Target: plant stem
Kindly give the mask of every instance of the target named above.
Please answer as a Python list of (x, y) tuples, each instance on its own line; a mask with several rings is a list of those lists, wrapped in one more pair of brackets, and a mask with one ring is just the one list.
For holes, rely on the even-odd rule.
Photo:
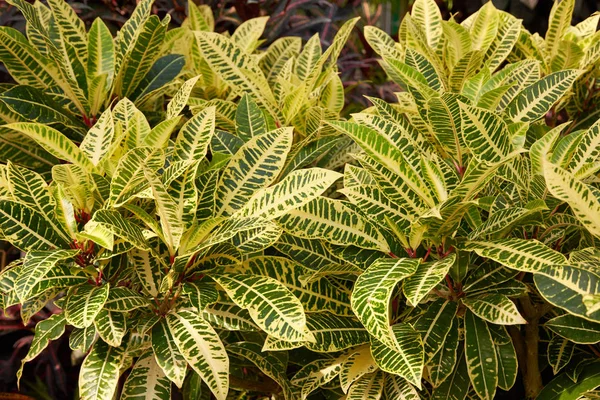
[(528, 323), (524, 328), (524, 338), (518, 328), (511, 326), (510, 332), (518, 357), (527, 399), (535, 399), (543, 387), (542, 379), (539, 364), (539, 319), (551, 309), (548, 304), (534, 304), (531, 300), (529, 296), (524, 296), (518, 300), (523, 314)]

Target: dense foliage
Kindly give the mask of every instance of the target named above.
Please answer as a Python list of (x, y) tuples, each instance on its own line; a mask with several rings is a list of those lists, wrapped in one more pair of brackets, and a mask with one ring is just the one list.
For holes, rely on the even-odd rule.
[(27, 19), (27, 38), (11, 28), (0, 27), (0, 58), (18, 84), (2, 86), (0, 106), (0, 236), (25, 254), (0, 273), (0, 308), (18, 307), (25, 326), (50, 301), (56, 312), (39, 319), (23, 366), (68, 332), (70, 349), (85, 354), (79, 377), (79, 399), (205, 398), (362, 399), (490, 399), (521, 381), (527, 398), (576, 400), (600, 385), (600, 200), (597, 175), (600, 168), (600, 49), (599, 14), (571, 27), (574, 0), (554, 4), (545, 38), (526, 32), (519, 20), (488, 3), (463, 23), (443, 20), (434, 0), (418, 0), (401, 25), (397, 42), (374, 26), (364, 28), (365, 39), (381, 58), (381, 67), (402, 89), (394, 104), (371, 96), (372, 106), (343, 120), (344, 88), (336, 63), (357, 20), (343, 24), (325, 51), (317, 34), (304, 43), (298, 37), (283, 37), (263, 46), (266, 17), (247, 20), (230, 35), (215, 33), (211, 9), (191, 3), (183, 26), (167, 30), (168, 20), (148, 15), (152, 0), (143, 0), (114, 39), (99, 18), (88, 32), (65, 1), (49, 0), (49, 7), (13, 0)]

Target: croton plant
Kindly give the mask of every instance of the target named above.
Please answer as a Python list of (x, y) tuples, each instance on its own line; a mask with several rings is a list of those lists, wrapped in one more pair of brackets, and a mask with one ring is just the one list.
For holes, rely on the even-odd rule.
[(397, 42), (377, 27), (365, 27), (365, 39), (381, 57), (381, 67), (402, 89), (395, 104), (371, 97), (372, 107), (343, 120), (344, 88), (337, 74), (336, 60), (356, 21), (345, 23), (324, 52), (317, 35), (303, 45), (299, 38), (281, 38), (265, 49), (261, 41), (266, 18), (248, 20), (231, 35), (215, 34), (210, 9), (190, 3), (186, 22), (176, 30), (150, 13), (151, 0), (144, 0), (114, 39), (99, 19), (88, 31), (63, 0), (49, 0), (49, 6), (13, 0), (27, 18), (27, 38), (10, 28), (0, 28), (0, 58), (18, 84), (2, 86), (0, 100), (0, 237), (22, 251), (22, 257), (0, 272), (0, 308), (18, 305), (25, 324), (51, 301), (56, 312), (38, 323), (24, 364), (37, 358), (52, 340), (68, 335), (71, 349), (85, 355), (78, 383), (80, 399), (288, 399), (493, 399), (500, 390), (539, 400), (593, 398), (600, 381), (600, 192), (600, 84), (600, 14), (571, 27), (574, 0), (554, 4), (545, 39), (525, 31), (519, 20), (488, 3), (465, 22), (444, 21), (434, 0), (417, 0), (401, 25)]

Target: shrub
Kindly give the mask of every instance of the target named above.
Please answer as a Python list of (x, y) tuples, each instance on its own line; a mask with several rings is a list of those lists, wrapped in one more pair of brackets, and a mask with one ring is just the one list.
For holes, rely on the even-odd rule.
[[(600, 261), (596, 241), (600, 234), (598, 182), (600, 122), (587, 114), (598, 98), (596, 81), (600, 56), (596, 15), (574, 27), (569, 27), (574, 1), (564, 0), (554, 6), (546, 39), (525, 32), (518, 20), (488, 4), (461, 24), (443, 20), (434, 0), (418, 0), (401, 25), (398, 43), (373, 26), (364, 31), (388, 76), (403, 88), (394, 104), (370, 97), (373, 106), (342, 121), (339, 115), (345, 101), (335, 62), (356, 21), (343, 24), (330, 47), (323, 51), (316, 36), (302, 46), (298, 38), (281, 38), (263, 51), (258, 50), (266, 19), (247, 20), (230, 36), (215, 34), (208, 8), (190, 5), (189, 19), (163, 40), (179, 44), (186, 65), (150, 104), (108, 97), (96, 122), (79, 139), (67, 136), (68, 128), (23, 116), (3, 126), (5, 148), (0, 169), (0, 234), (26, 254), (0, 274), (2, 308), (20, 303), (24, 322), (51, 300), (64, 311), (38, 323), (25, 364), (68, 329), (70, 346), (87, 354), (81, 368), (79, 388), (82, 399), (131, 399), (146, 396), (169, 399), (176, 385), (188, 399), (211, 393), (218, 399), (254, 395), (293, 399), (494, 398), (498, 388), (509, 391), (521, 374), (527, 398), (578, 398), (597, 386), (600, 333)], [(46, 155), (45, 169), (23, 152), (14, 152), (24, 138), (37, 146), (34, 154)], [(22, 11), (42, 12), (44, 6), (22, 4)], [(59, 42), (68, 50), (73, 36), (65, 34)], [(554, 379), (541, 380), (546, 362)]]

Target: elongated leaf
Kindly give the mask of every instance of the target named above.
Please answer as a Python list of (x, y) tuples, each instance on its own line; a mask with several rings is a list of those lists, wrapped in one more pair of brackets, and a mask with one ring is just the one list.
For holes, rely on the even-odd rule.
[(204, 58), (211, 68), (238, 93), (245, 92), (253, 95), (260, 105), (272, 112), (276, 103), (267, 81), (259, 67), (252, 57), (246, 54), (245, 51), (236, 44), (230, 39), (222, 35), (210, 32), (195, 32), (197, 41)]
[(179, 246), (184, 232), (183, 215), (183, 208), (178, 205), (173, 197), (169, 193), (158, 177), (153, 172), (147, 171), (145, 173), (150, 185), (156, 204), (157, 213), (160, 219), (163, 234), (171, 255), (174, 255)]
[(409, 325), (405, 323), (399, 323), (392, 326), (394, 344), (391, 348), (373, 337), (371, 351), (374, 359), (381, 370), (401, 376), (420, 389), (421, 387), (421, 380), (424, 364), (424, 354), (422, 342), (419, 334)]
[(249, 198), (259, 190), (269, 185), (273, 182), (284, 165), (286, 156), (290, 149), (293, 135), (291, 128), (281, 128), (256, 137), (249, 141), (230, 159), (221, 176), (216, 194), (217, 214), (230, 215), (245, 205)]
[(323, 313), (315, 313), (307, 314), (307, 327), (314, 336), (315, 343), (307, 343), (306, 346), (310, 350), (318, 352), (334, 352), (361, 345), (369, 342), (369, 335), (358, 320), (352, 317), (343, 317), (325, 312)]
[(64, 308), (66, 320), (72, 325), (79, 328), (85, 328), (91, 325), (103, 306), (109, 294), (109, 283), (102, 286), (85, 285), (69, 289)]
[(527, 240), (515, 238), (504, 239), (484, 242), (469, 242), (466, 248), (468, 250), (473, 250), (483, 257), (490, 258), (506, 266), (519, 271), (530, 272), (540, 272), (547, 267), (566, 265), (567, 261), (564, 255), (547, 247), (537, 240)]
[(331, 358), (317, 359), (303, 366), (294, 376), (291, 380), (292, 384), (301, 388), (301, 399), (305, 400), (311, 392), (333, 380), (333, 379), (339, 375), (343, 357), (333, 359)]
[(120, 368), (123, 356), (123, 348), (111, 347), (102, 340), (98, 340), (94, 345), (82, 364), (79, 379), (79, 394), (82, 400), (112, 400), (117, 386), (120, 374)]
[(182, 353), (179, 349), (174, 340), (169, 326), (166, 319), (162, 319), (152, 327), (151, 339), (153, 352), (157, 363), (163, 371), (167, 378), (180, 388), (182, 387), (187, 370), (187, 362)]
[(224, 400), (227, 396), (229, 385), (229, 360), (224, 347), (219, 337), (210, 324), (189, 310), (179, 310), (166, 315), (169, 328), (173, 333), (174, 341), (185, 359), (195, 371), (199, 374), (218, 400)]
[(94, 321), (94, 325), (101, 338), (109, 345), (115, 347), (119, 347), (123, 338), (127, 332), (126, 321), (126, 314), (102, 309), (97, 315)]
[[(458, 363), (464, 363), (464, 359), (461, 349), (461, 355), (462, 359), (457, 358), (458, 356), (457, 351), (459, 347), (459, 320), (455, 317), (452, 321), (450, 329), (444, 338), (438, 352), (425, 364), (428, 370), (432, 385), (436, 388), (440, 387), (440, 390), (445, 390), (444, 387), (448, 387), (447, 378), (453, 374), (453, 370), (456, 374), (455, 368)], [(464, 376), (460, 377), (460, 381), (465, 381), (469, 386), (466, 370)], [(436, 389), (434, 393), (438, 390)]]
[(468, 374), (475, 390), (481, 399), (493, 399), (498, 381), (498, 362), (493, 340), (491, 333), (486, 323), (470, 311), (465, 312), (465, 353), (468, 370)]
[(543, 117), (546, 113), (570, 88), (579, 75), (579, 71), (575, 70), (565, 70), (550, 74), (530, 86), (526, 88), (517, 95), (508, 106), (507, 113), (515, 122), (533, 122)]
[(152, 352), (148, 352), (138, 359), (124, 384), (120, 400), (170, 400), (171, 396), (171, 383), (162, 370), (157, 364), (154, 356)]
[(569, 204), (578, 220), (595, 236), (600, 236), (600, 200), (595, 190), (575, 178), (568, 172), (563, 169), (548, 162), (545, 162), (543, 167), (548, 189), (554, 196)]
[(175, 149), (174, 160), (179, 161), (184, 161), (191, 164), (192, 162), (202, 160), (206, 154), (208, 146), (215, 131), (215, 107), (208, 107), (203, 110), (190, 119), (182, 128), (176, 140)]
[(505, 325), (526, 324), (527, 322), (519, 313), (514, 303), (505, 296), (500, 294), (490, 294), (472, 298), (463, 299), (463, 304), (477, 316), (485, 320), (495, 324)]
[(558, 376), (548, 383), (539, 394), (537, 400), (574, 400), (579, 398), (588, 392), (597, 388), (600, 384), (600, 363), (593, 363), (583, 367), (575, 383), (568, 374), (564, 373)]
[(57, 263), (74, 257), (78, 251), (74, 250), (55, 250), (51, 251), (34, 251), (27, 253), (22, 267), (21, 267), (18, 279), (14, 282), (14, 290), (21, 302), (24, 302), (32, 296), (32, 292), (36, 285), (40, 283), (45, 278), (48, 273)]
[(463, 139), (475, 158), (492, 163), (498, 162), (506, 158), (513, 150), (510, 140), (510, 136), (506, 125), (502, 119), (495, 114), (486, 110), (459, 103), (461, 109), (462, 127)]
[(67, 248), (68, 244), (51, 226), (43, 215), (19, 203), (7, 200), (0, 200), (0, 235), (6, 238), (10, 238), (11, 243), (15, 246), (25, 251), (32, 250), (46, 250), (56, 248)]
[(106, 110), (100, 117), (95, 125), (89, 130), (80, 146), (80, 148), (88, 157), (94, 166), (97, 166), (109, 152), (114, 138), (114, 124), (112, 114), (110, 110)]
[(414, 274), (404, 280), (403, 285), (403, 291), (408, 300), (411, 305), (416, 306), (432, 289), (436, 287), (439, 283), (448, 273), (456, 259), (456, 255), (453, 253), (447, 257), (431, 263), (423, 263), (419, 264)]
[(377, 367), (371, 355), (370, 348), (369, 346), (361, 346), (355, 350), (344, 362), (341, 367), (340, 374), (340, 382), (342, 390), (347, 393), (351, 384), (364, 375), (375, 371)]
[(162, 150), (149, 147), (138, 147), (128, 152), (125, 156), (121, 158), (111, 180), (110, 197), (109, 202), (112, 206), (117, 207), (125, 203), (134, 195), (148, 188), (149, 184), (146, 178), (144, 171), (146, 169), (155, 171), (163, 167), (164, 157)]
[(293, 389), (291, 383), (281, 368), (280, 361), (273, 353), (267, 352), (263, 352), (260, 345), (250, 342), (238, 342), (227, 346), (227, 352), (244, 358), (248, 360), (258, 367), (263, 373), (278, 383), (282, 389), (286, 400), (293, 400), (295, 394)]
[(355, 382), (350, 388), (346, 398), (349, 400), (378, 400), (381, 398), (384, 387), (385, 374), (380, 371), (375, 372), (364, 375)]
[(277, 280), (291, 291), (301, 302), (306, 312), (321, 312), (328, 311), (334, 314), (342, 316), (353, 316), (352, 312), (349, 306), (349, 299), (347, 293), (339, 289), (326, 278), (316, 278), (308, 282), (303, 281), (304, 277), (312, 271), (302, 265), (282, 257), (266, 257), (254, 257), (240, 265), (236, 272), (249, 273), (267, 276)]
[(450, 332), (454, 327), (455, 316), (457, 308), (456, 303), (447, 301), (443, 299), (439, 299), (430, 304), (425, 311), (412, 325), (416, 331), (420, 333), (424, 346), (426, 362), (431, 359), (446, 346), (453, 344), (451, 343), (446, 344), (445, 341), (452, 335)]
[(34, 140), (47, 151), (54, 156), (60, 159), (77, 165), (88, 171), (94, 170), (94, 166), (85, 154), (70, 140), (63, 134), (55, 129), (38, 123), (24, 122), (20, 123), (7, 124), (6, 127), (25, 134)]
[(370, 334), (389, 347), (394, 349), (396, 345), (389, 318), (390, 312), (390, 300), (396, 285), (404, 279), (414, 273), (421, 260), (409, 259), (381, 259), (374, 262), (356, 281), (352, 297), (352, 308)]
[(389, 246), (382, 235), (373, 224), (342, 201), (338, 201), (323, 197), (319, 197), (301, 207), (291, 211), (278, 219), (286, 231), (293, 235), (308, 239), (322, 239), (334, 244), (345, 245), (354, 245), (361, 248), (371, 249), (389, 252)]
[(587, 344), (592, 344), (600, 342), (600, 323), (596, 323), (568, 314), (567, 314), (554, 318), (546, 322), (545, 326), (558, 335), (574, 342), (574, 343)]
[(269, 188), (258, 191), (237, 213), (243, 217), (259, 217), (267, 219), (272, 219), (280, 217), (292, 209), (300, 207), (311, 201), (320, 195), (334, 182), (341, 177), (341, 174), (328, 170), (317, 168), (311, 168), (292, 172), (277, 184)]
[(234, 302), (241, 307), (247, 309), (255, 323), (271, 336), (292, 342), (311, 340), (311, 335), (305, 334), (306, 318), (301, 303), (288, 289), (276, 280), (265, 276), (236, 274), (212, 274), (211, 277), (216, 280)]
[(575, 344), (557, 335), (550, 340), (550, 342), (548, 345), (547, 354), (548, 362), (552, 368), (555, 375), (568, 364), (572, 357), (575, 350)]
[(53, 314), (48, 318), (36, 324), (35, 331), (32, 341), (27, 354), (21, 361), (21, 367), (17, 373), (17, 377), (20, 379), (25, 362), (26, 363), (34, 359), (49, 345), (50, 341), (55, 340), (62, 336), (65, 330), (66, 322), (64, 313), (59, 314)]

